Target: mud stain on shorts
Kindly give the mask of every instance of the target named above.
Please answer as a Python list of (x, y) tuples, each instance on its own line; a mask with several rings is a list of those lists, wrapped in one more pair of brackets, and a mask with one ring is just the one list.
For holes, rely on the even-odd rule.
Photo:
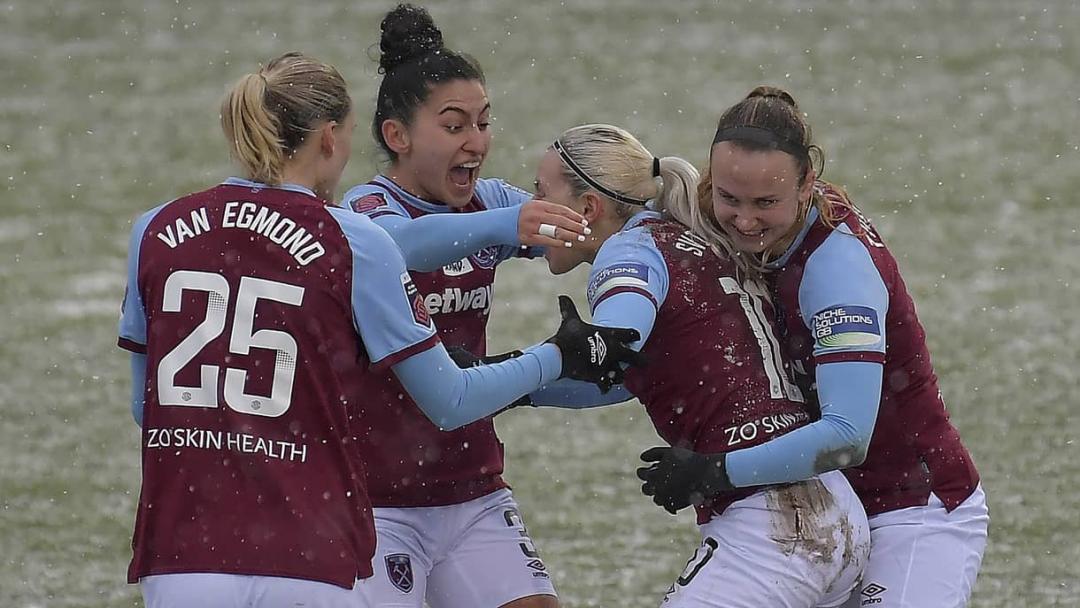
[[(834, 497), (819, 479), (814, 479), (769, 489), (765, 494), (767, 507), (770, 512), (770, 538), (780, 546), (788, 556), (798, 552), (814, 563), (828, 563), (832, 561), (840, 543), (845, 541), (844, 554), (853, 551), (852, 532), (846, 517), (840, 517)], [(846, 533), (841, 529), (847, 525)]]

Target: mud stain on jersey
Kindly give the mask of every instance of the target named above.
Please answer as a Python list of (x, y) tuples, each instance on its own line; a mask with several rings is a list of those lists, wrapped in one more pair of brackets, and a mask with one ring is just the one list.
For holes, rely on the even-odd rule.
[(815, 458), (814, 469), (818, 474), (833, 470), (839, 470), (851, 466), (854, 459), (854, 454), (852, 449), (836, 449), (819, 452)]
[[(780, 546), (786, 555), (799, 553), (812, 562), (822, 564), (831, 562), (844, 535), (838, 528), (844, 525), (846, 518), (838, 516), (838, 509), (833, 496), (818, 478), (774, 488), (766, 493), (766, 503), (771, 515), (770, 538)], [(851, 537), (850, 522), (847, 537)]]

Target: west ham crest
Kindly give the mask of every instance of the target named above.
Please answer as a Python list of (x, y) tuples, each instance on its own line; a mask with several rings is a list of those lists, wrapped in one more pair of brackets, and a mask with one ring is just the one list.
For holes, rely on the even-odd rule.
[(485, 269), (490, 269), (495, 267), (498, 262), (499, 247), (495, 246), (491, 246), (482, 249), (471, 255), (470, 258), (478, 267)]
[(382, 194), (376, 192), (357, 198), (350, 202), (350, 206), (355, 212), (362, 213), (368, 213), (380, 207), (386, 206), (387, 204)]
[(414, 583), (410, 557), (406, 554), (393, 554), (385, 556), (385, 562), (389, 579), (394, 586), (404, 593), (409, 593), (413, 589)]

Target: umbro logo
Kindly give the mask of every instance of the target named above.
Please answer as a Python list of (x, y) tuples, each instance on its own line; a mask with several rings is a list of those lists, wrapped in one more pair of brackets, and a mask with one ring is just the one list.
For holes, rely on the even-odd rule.
[(535, 570), (542, 571), (546, 570), (546, 567), (541, 560), (537, 559), (532, 559), (526, 563), (526, 566)]
[(884, 598), (877, 597), (887, 590), (887, 588), (876, 583), (872, 582), (862, 588), (861, 595), (865, 597), (861, 601), (861, 606), (867, 606), (882, 603)]
[(597, 331), (595, 334), (587, 339), (590, 347), (590, 359), (592, 364), (597, 365), (602, 365), (606, 357), (607, 351), (607, 346), (603, 339)]

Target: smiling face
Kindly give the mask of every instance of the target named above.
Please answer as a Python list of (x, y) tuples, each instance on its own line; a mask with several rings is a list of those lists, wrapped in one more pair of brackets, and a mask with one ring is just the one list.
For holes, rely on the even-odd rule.
[(741, 251), (758, 254), (770, 250), (775, 251), (785, 247), (796, 225), (800, 220), (800, 201), (808, 201), (813, 185), (813, 173), (803, 180), (795, 158), (785, 152), (776, 150), (754, 151), (745, 149), (730, 141), (724, 141), (713, 147), (710, 167), (712, 184), (712, 210), (717, 224), (730, 238), (733, 245)]
[(490, 106), (484, 86), (480, 81), (458, 79), (435, 85), (426, 101), (418, 107), (410, 125), (401, 128), (398, 158), (391, 168), (392, 177), (407, 190), (427, 200), (441, 202), (453, 207), (462, 207), (468, 204), (473, 195), (480, 168), (489, 150), (491, 139), (489, 120)]

